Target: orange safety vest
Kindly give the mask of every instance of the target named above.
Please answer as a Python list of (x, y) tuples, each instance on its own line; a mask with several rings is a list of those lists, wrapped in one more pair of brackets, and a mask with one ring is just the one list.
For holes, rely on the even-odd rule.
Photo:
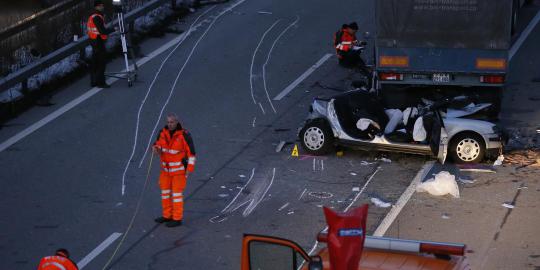
[(42, 258), (38, 267), (38, 270), (78, 270), (78, 268), (72, 261), (65, 257), (61, 256), (53, 255), (55, 256), (49, 256)]
[(100, 33), (94, 23), (94, 17), (96, 16), (100, 17), (103, 21), (103, 24), (105, 24), (105, 20), (103, 15), (97, 13), (93, 13), (89, 18), (87, 22), (87, 33), (90, 39), (94, 40), (97, 39), (98, 35), (102, 38), (101, 39), (105, 40), (107, 39), (107, 35), (101, 34)]
[(341, 36), (341, 38), (338, 42), (335, 48), (338, 52), (341, 51), (347, 52), (348, 51), (354, 46), (354, 42), (357, 40), (355, 36), (344, 30), (340, 30), (342, 31)]
[[(161, 148), (161, 170), (169, 175), (176, 175), (185, 174), (185, 170), (187, 169), (189, 172), (193, 172), (196, 159), (185, 137), (190, 135), (184, 130), (176, 130), (171, 138), (170, 131), (169, 131), (166, 126), (161, 132), (158, 141), (154, 144)], [(187, 168), (185, 166), (184, 162), (186, 162)]]

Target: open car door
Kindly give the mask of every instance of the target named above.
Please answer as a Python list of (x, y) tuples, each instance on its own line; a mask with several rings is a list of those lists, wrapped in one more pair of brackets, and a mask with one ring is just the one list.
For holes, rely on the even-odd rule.
[(289, 240), (275, 237), (259, 235), (252, 235), (248, 234), (244, 236), (242, 246), (241, 270), (273, 270), (277, 269), (284, 270), (289, 270), (308, 269), (307, 265), (311, 262), (312, 258), (297, 244)]
[(433, 116), (433, 124), (431, 130), (430, 147), (432, 152), (434, 156), (436, 156), (440, 163), (444, 164), (446, 159), (448, 148), (448, 135), (444, 125), (444, 122), (440, 113), (437, 109)]

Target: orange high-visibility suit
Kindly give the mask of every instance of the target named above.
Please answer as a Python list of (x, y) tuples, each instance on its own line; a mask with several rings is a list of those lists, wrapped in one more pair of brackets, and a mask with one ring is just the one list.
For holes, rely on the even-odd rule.
[(183, 219), (183, 194), (186, 184), (186, 170), (193, 173), (196, 159), (193, 142), (190, 134), (183, 129), (177, 129), (172, 131), (165, 127), (160, 133), (159, 137), (155, 144), (161, 151), (161, 172), (159, 182), (161, 193), (163, 213), (162, 216), (167, 219), (171, 218), (174, 220), (179, 221)]
[(78, 269), (77, 265), (67, 258), (66, 257), (54, 255), (55, 256), (49, 256), (42, 258), (38, 267), (38, 270), (78, 270)]

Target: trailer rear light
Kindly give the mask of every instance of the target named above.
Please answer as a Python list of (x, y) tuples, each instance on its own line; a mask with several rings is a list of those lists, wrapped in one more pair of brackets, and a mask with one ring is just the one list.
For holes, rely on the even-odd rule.
[[(463, 256), (465, 253), (466, 245), (460, 244), (440, 242), (420, 241), (400, 239), (379, 237), (367, 236), (363, 247), (368, 248), (392, 251), (402, 252), (425, 253), (441, 255), (452, 255)], [(327, 242), (328, 233), (323, 231), (318, 234), (317, 239), (320, 242)]]
[(409, 58), (406, 56), (380, 56), (379, 59), (379, 66), (384, 67), (408, 67), (409, 65)]
[(476, 68), (479, 69), (491, 69), (502, 70), (506, 69), (506, 60), (504, 59), (497, 59), (481, 58), (477, 58), (476, 61)]
[(385, 81), (399, 81), (403, 80), (403, 74), (395, 73), (379, 73), (379, 79)]
[(497, 84), (501, 84), (505, 82), (505, 76), (503, 75), (482, 75), (484, 76), (480, 76), (480, 82), (482, 83)]

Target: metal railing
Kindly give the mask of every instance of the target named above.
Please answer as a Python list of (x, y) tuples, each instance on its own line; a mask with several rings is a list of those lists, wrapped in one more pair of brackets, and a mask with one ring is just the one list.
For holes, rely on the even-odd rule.
[[(48, 54), (36, 61), (14, 72), (9, 74), (5, 77), (0, 79), (0, 94), (21, 83), (23, 90), (26, 90), (28, 85), (28, 78), (36, 74), (67, 57), (76, 53), (83, 53), (86, 47), (90, 45), (90, 42), (87, 36), (84, 37)], [(138, 18), (157, 8), (161, 5), (169, 1), (173, 10), (176, 6), (176, 0), (152, 0), (142, 6), (127, 13), (124, 18), (125, 23), (129, 25), (128, 30), (133, 32), (134, 26), (134, 21)], [(10, 32), (22, 29), (23, 26), (28, 27), (29, 23), (31, 24), (31, 20), (25, 23), (18, 24), (9, 29)], [(64, 2), (65, 6), (73, 2)], [(110, 25), (117, 23), (114, 20)]]

